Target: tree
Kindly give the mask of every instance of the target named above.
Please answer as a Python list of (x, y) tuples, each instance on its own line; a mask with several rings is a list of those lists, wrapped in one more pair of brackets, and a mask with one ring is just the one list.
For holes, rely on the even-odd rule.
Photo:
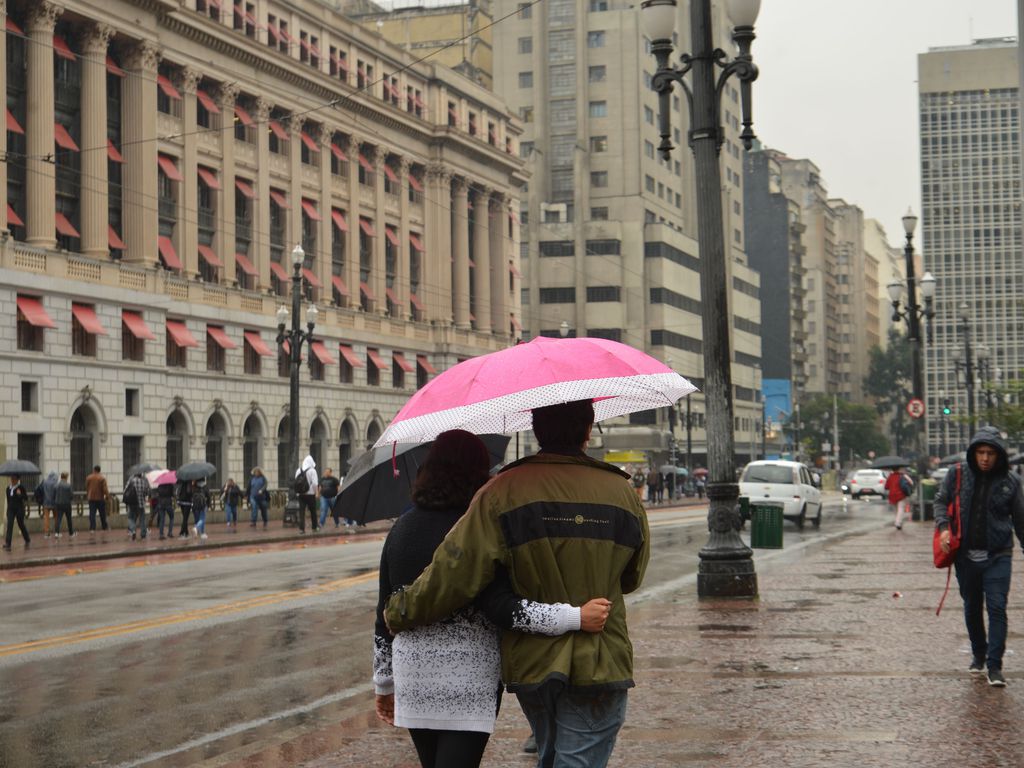
[[(879, 455), (889, 452), (890, 443), (878, 428), (876, 414), (870, 406), (855, 404), (843, 399), (837, 399), (840, 455), (842, 461), (865, 459), (872, 450)], [(833, 426), (833, 396), (824, 394), (815, 394), (801, 403), (802, 445), (806, 454), (813, 457), (824, 457), (821, 447), (823, 443), (832, 443), (834, 439)]]
[(890, 328), (888, 345), (885, 351), (876, 345), (870, 349), (869, 375), (864, 379), (865, 392), (875, 399), (875, 408), (880, 415), (888, 418), (889, 433), (896, 445), (896, 452), (900, 453), (913, 443), (916, 424), (906, 415), (905, 406), (912, 396), (912, 348), (906, 337)]

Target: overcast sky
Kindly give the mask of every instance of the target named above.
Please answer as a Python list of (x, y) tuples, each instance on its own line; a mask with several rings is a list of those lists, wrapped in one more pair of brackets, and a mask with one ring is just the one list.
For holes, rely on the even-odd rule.
[(920, 215), (920, 192), (917, 117), (917, 55), (931, 47), (968, 44), (973, 38), (1017, 36), (1016, 0), (763, 0), (752, 54), (761, 71), (753, 90), (754, 129), (764, 144), (798, 158), (809, 158), (820, 168), (829, 195), (860, 206), (868, 217), (881, 221), (892, 244), (902, 244), (901, 218), (909, 204)]

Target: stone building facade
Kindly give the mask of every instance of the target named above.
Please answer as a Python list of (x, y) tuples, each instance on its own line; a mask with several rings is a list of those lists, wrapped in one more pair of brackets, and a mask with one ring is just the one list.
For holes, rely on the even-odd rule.
[(519, 126), (496, 97), (456, 72), (415, 58), (314, 0), (231, 2), (207, 0), (111, 0), (104, 2), (0, 2), (6, 14), (0, 80), (6, 83), (7, 124), (0, 177), (0, 328), (0, 444), (48, 470), (70, 469), (77, 487), (95, 462), (117, 483), (128, 465), (140, 459), (172, 467), (202, 458), (218, 465), (217, 483), (262, 465), (274, 484), (287, 477), (288, 365), (277, 343), (277, 307), (290, 304), (293, 248), (300, 244), (302, 305), (319, 307), (314, 345), (303, 350), (300, 436), (321, 466), (340, 467), (374, 440), (416, 387), (459, 360), (504, 347), (519, 337), (519, 189), (526, 180), (518, 150)]

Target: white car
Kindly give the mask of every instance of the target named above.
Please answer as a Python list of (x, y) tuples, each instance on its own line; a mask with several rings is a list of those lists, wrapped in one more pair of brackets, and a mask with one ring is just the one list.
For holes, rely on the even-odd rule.
[(820, 526), (822, 512), (821, 491), (815, 484), (806, 466), (798, 462), (779, 460), (764, 460), (749, 463), (745, 468), (740, 479), (740, 495), (748, 498), (751, 504), (766, 501), (782, 504), (784, 518), (795, 522), (799, 528), (803, 528), (805, 522), (809, 517), (814, 527)]
[(885, 486), (887, 474), (881, 470), (875, 469), (861, 469), (853, 473), (849, 480), (850, 494), (854, 499), (858, 499), (865, 495), (876, 495), (884, 499), (889, 495)]

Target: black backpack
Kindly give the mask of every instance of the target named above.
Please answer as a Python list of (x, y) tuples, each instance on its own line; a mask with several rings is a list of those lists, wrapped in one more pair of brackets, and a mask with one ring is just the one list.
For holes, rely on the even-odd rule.
[(123, 494), (123, 501), (126, 505), (133, 506), (137, 506), (139, 502), (136, 486), (134, 482), (130, 481), (126, 487)]
[(298, 495), (304, 495), (308, 493), (310, 489), (309, 483), (306, 471), (300, 471), (296, 477), (293, 486), (294, 492)]
[(36, 486), (33, 493), (33, 497), (35, 501), (38, 505), (42, 505), (45, 499), (43, 485), (41, 483)]

